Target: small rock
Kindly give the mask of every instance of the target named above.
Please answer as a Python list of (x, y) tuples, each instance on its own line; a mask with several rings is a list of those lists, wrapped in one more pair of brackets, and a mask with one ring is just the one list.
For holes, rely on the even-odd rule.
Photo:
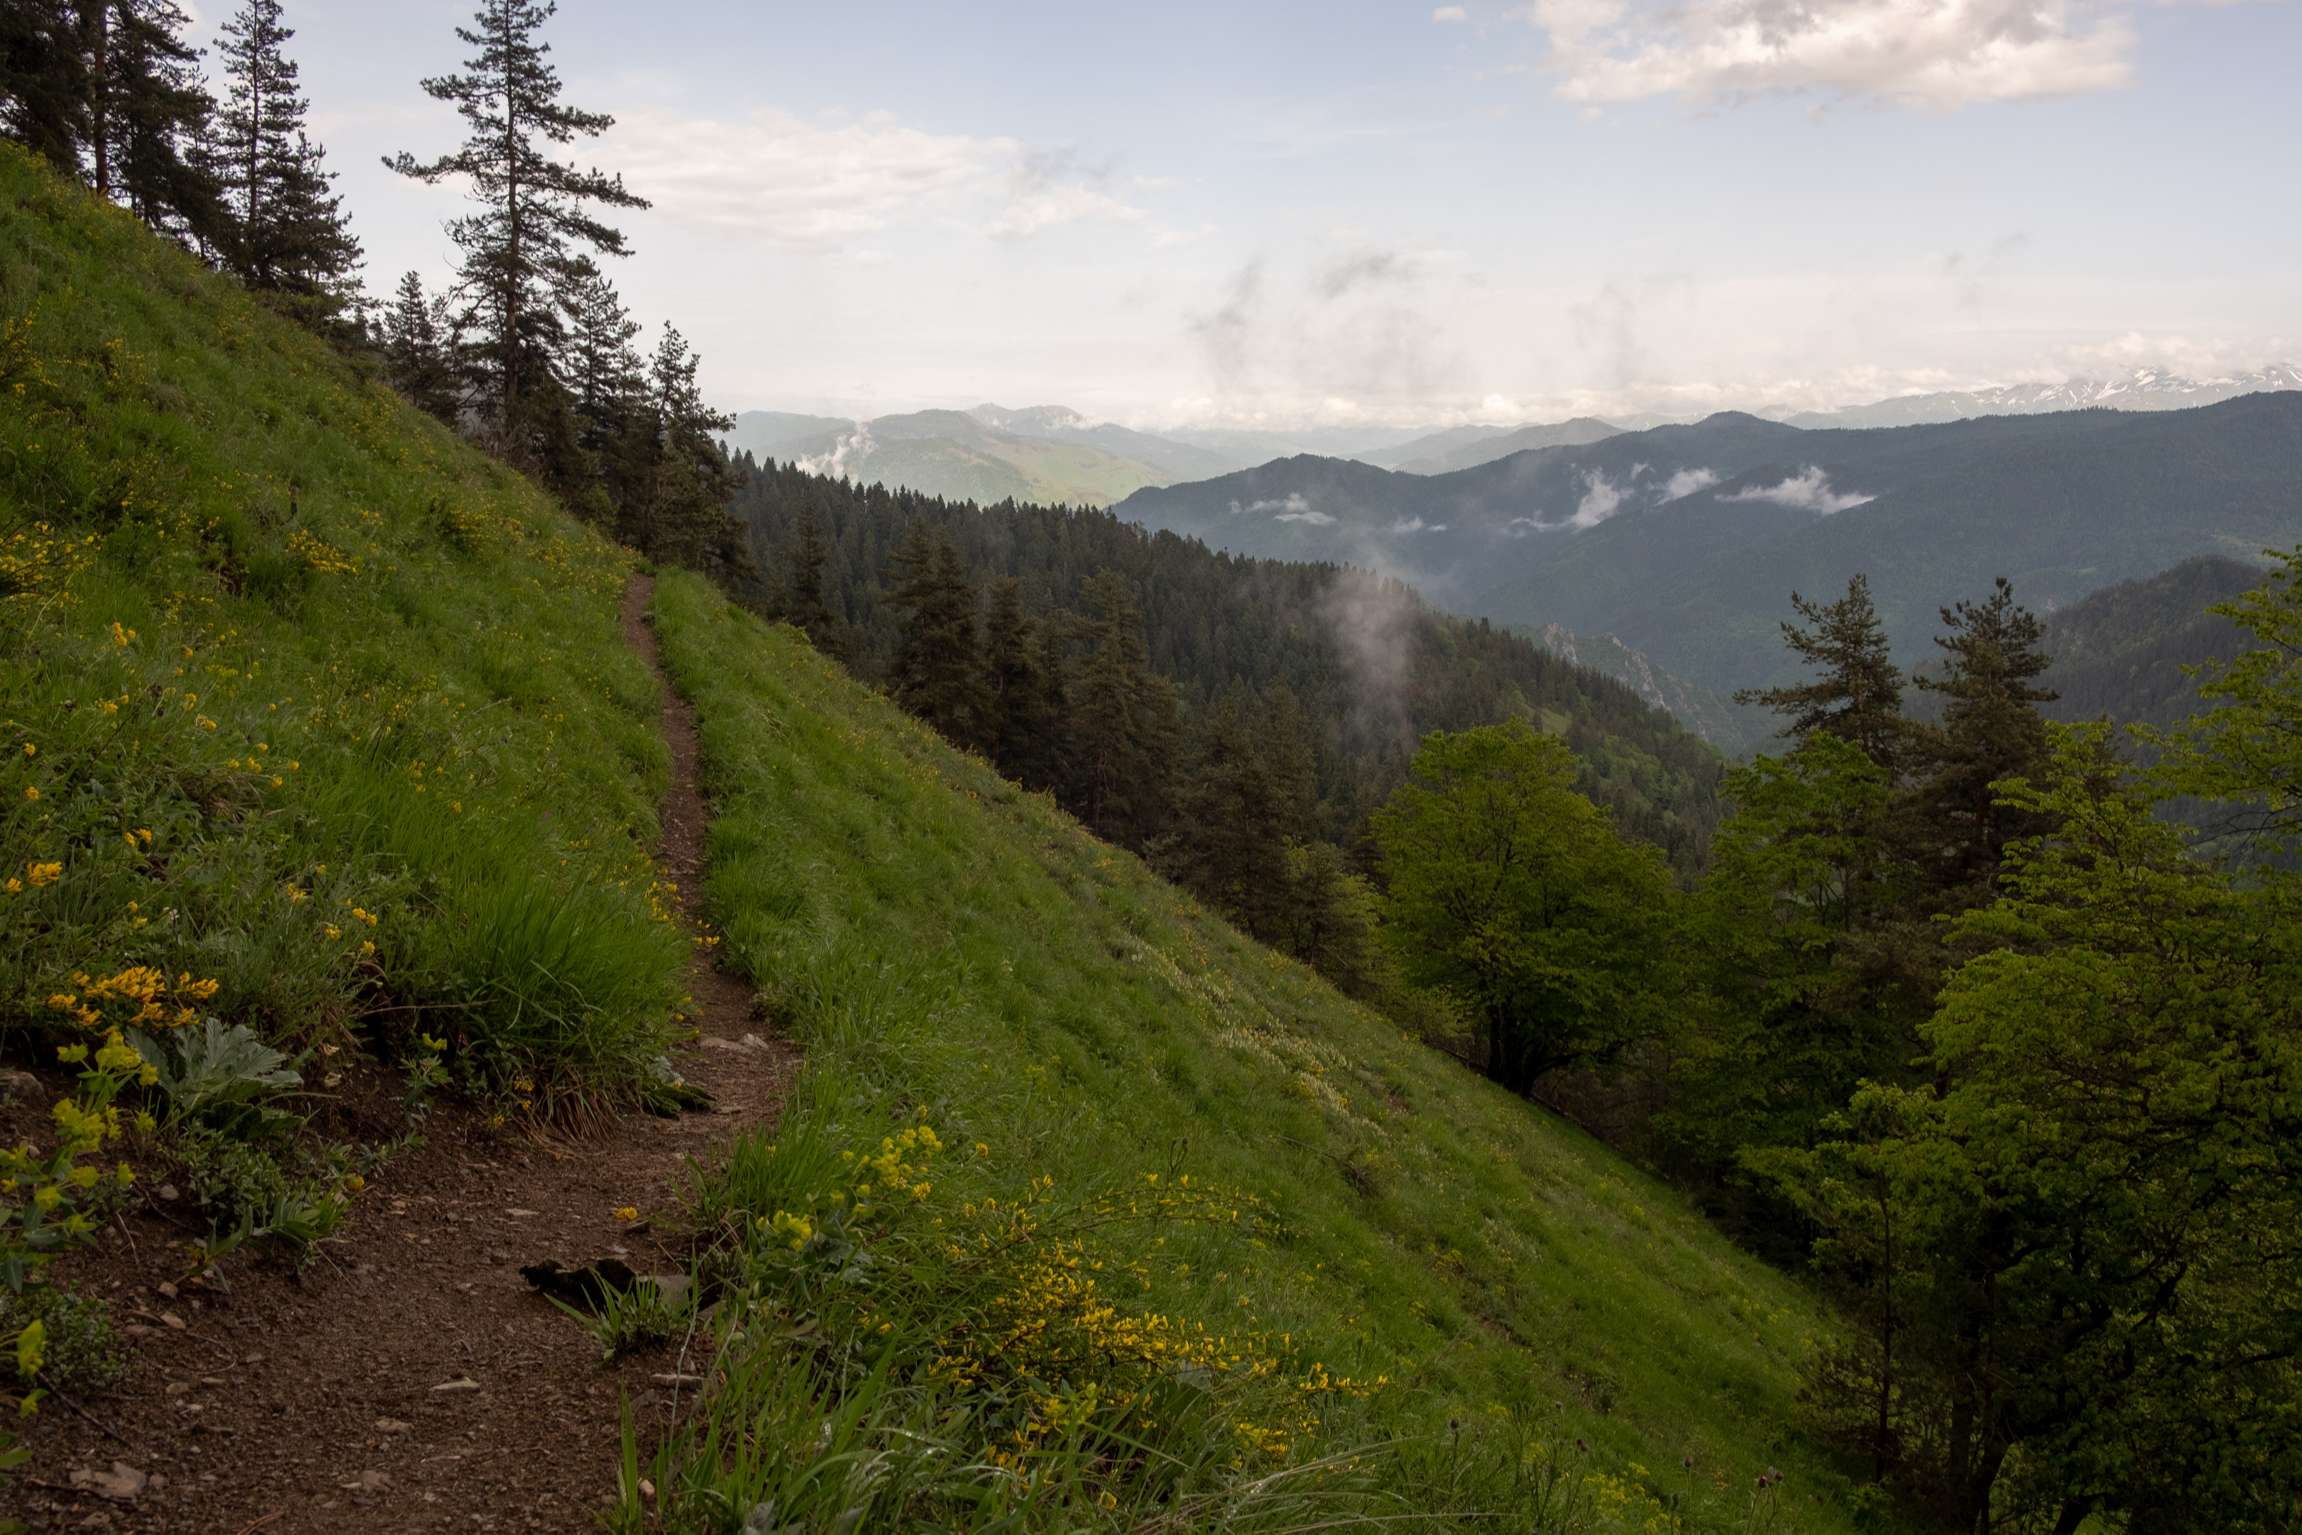
[(537, 1216), (539, 1212), (531, 1209), (519, 1208), (510, 1208), (505, 1210), (505, 1215), (512, 1218), (531, 1218)]
[(180, 1192), (173, 1184), (163, 1183), (155, 1191), (155, 1197), (163, 1202), (176, 1202), (180, 1197)]
[(156, 1293), (164, 1297), (172, 1299), (177, 1298), (179, 1291), (174, 1282), (163, 1280), (155, 1286)]
[(468, 1392), (482, 1389), (480, 1383), (469, 1377), (462, 1377), (437, 1384), (430, 1389), (435, 1392)]
[(169, 1329), (180, 1331), (185, 1330), (187, 1325), (181, 1317), (172, 1312), (165, 1312), (159, 1315), (160, 1322)]
[(413, 1425), (407, 1421), (388, 1417), (375, 1420), (374, 1427), (378, 1432), (386, 1434), (397, 1434), (411, 1432)]
[(365, 1470), (355, 1480), (341, 1484), (345, 1489), (366, 1492), (379, 1492), (388, 1489), (391, 1485), (391, 1480), (388, 1474), (375, 1470)]
[(165, 1394), (172, 1396), (183, 1394), (191, 1389), (191, 1383), (182, 1381), (172, 1381), (167, 1383), (164, 1389)]
[(133, 1501), (150, 1485), (151, 1479), (146, 1473), (121, 1461), (114, 1461), (108, 1471), (94, 1472), (76, 1468), (71, 1477), (73, 1485), (91, 1490), (104, 1497), (119, 1501)]
[(34, 1101), (41, 1095), (39, 1080), (23, 1070), (8, 1069), (0, 1071), (0, 1101)]

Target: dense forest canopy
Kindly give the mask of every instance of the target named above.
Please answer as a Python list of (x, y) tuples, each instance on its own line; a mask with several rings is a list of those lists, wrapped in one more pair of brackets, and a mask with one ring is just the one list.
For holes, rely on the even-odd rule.
[(1319, 824), (1328, 839), (1349, 841), (1397, 781), (1423, 734), (1524, 716), (1563, 736), (1581, 764), (1577, 784), (1633, 834), (1662, 847), (1682, 872), (1697, 867), (1715, 815), (1716, 752), (1629, 689), (1493, 625), (1442, 614), (1401, 583), (1340, 565), (1286, 563), (1215, 553), (1195, 539), (1146, 531), (1103, 511), (1002, 503), (985, 507), (825, 479), (786, 465), (745, 463), (746, 477), (733, 502), (768, 578), (764, 594), (772, 607), (785, 602), (776, 575), (789, 568), (810, 524), (823, 544), (821, 590), (836, 648), (864, 678), (888, 676), (902, 635), (902, 613), (889, 599), (893, 558), (906, 530), (922, 523), (946, 534), (974, 584), (1014, 579), (1026, 609), (1044, 615), (1085, 612), (1087, 586), (1100, 571), (1117, 572), (1141, 607), (1150, 666), (1176, 683), (1188, 710), (1197, 714), (1230, 687), (1285, 688), (1302, 704), (1314, 744)]

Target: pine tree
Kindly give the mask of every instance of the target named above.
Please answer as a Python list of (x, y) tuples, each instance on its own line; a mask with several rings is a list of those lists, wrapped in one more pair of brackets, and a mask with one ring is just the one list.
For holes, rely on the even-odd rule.
[(560, 336), (558, 299), (573, 278), (576, 258), (588, 251), (619, 256), (628, 253), (623, 235), (589, 210), (649, 206), (615, 177), (550, 158), (548, 147), (599, 135), (613, 124), (612, 116), (575, 109), (560, 99), (560, 80), (537, 33), (556, 8), (547, 0), (484, 0), (471, 26), (456, 35), (475, 50), (463, 73), (423, 81), (427, 94), (455, 105), (470, 129), (461, 149), (425, 163), (404, 152), (386, 165), (425, 183), (466, 177), (483, 210), (449, 221), (449, 233), (462, 252), (460, 301), (467, 324), (480, 337), (469, 358), (497, 443), (519, 460), (535, 461), (537, 442), (550, 428), (534, 419), (562, 404), (552, 361)]
[(906, 532), (894, 560), (896, 579), (885, 599), (905, 614), (904, 628), (890, 673), (891, 688), (897, 700), (956, 744), (969, 747), (982, 745), (984, 705), (976, 626), (976, 599), (954, 546), (938, 527), (916, 521)]
[(256, 291), (282, 295), (308, 323), (324, 324), (335, 319), (356, 296), (360, 247), (349, 229), (321, 147), (309, 139), (305, 126), (308, 103), (301, 93), (297, 66), (283, 50), (294, 31), (283, 24), (280, 0), (248, 0), (225, 28), (219, 48), (227, 89), (217, 117), (213, 162), (232, 224), (224, 251), (225, 265)]
[(1302, 840), (1308, 816), (1308, 782), (1295, 770), (1299, 755), (1283, 744), (1268, 703), (1235, 684), (1206, 712), (1199, 729), (1190, 768), (1178, 790), (1175, 841), (1168, 862), (1177, 879), (1231, 916), (1245, 931), (1267, 942), (1278, 941), (1290, 925), (1293, 892), (1289, 874), (1289, 850)]
[(1170, 825), (1171, 774), (1180, 730), (1178, 701), (1172, 682), (1151, 670), (1141, 610), (1132, 588), (1120, 573), (1104, 568), (1086, 583), (1085, 595), (1098, 616), (1090, 631), (1093, 648), (1074, 681), (1067, 698), (1072, 746), (1066, 800), (1098, 834), (1139, 849)]
[(38, 154), (59, 172), (77, 177), (82, 171), (82, 151), (90, 136), (90, 82), (79, 5), (75, 0), (11, 0), (0, 8), (0, 130)]
[(799, 515), (788, 561), (780, 609), (780, 617), (804, 631), (817, 649), (834, 656), (840, 655), (836, 620), (824, 597), (824, 571), (829, 552), (813, 507), (803, 507)]
[(898, 702), (961, 746), (980, 746), (983, 739), (983, 672), (976, 647), (976, 595), (967, 582), (967, 570), (942, 530), (925, 522), (913, 522), (895, 553), (895, 583), (885, 598), (906, 615), (889, 677)]
[(412, 403), (453, 425), (457, 410), (457, 371), (441, 303), (427, 295), (417, 272), (405, 272), (382, 322), (382, 348), (387, 378)]
[(570, 394), (580, 442), (589, 453), (606, 456), (622, 449), (643, 392), (643, 365), (633, 345), (642, 327), (627, 311), (613, 285), (593, 262), (581, 259), (572, 271), (561, 301), (567, 331), (559, 363)]
[(728, 541), (727, 530), (734, 521), (726, 506), (734, 486), (732, 471), (715, 435), (732, 425), (732, 418), (706, 405), (697, 378), (700, 360), (677, 329), (667, 326), (649, 365), (645, 408), (652, 465), (627, 537), (652, 555), (700, 569), (734, 585), (756, 581), (746, 549)]
[(190, 19), (173, 0), (95, 0), (83, 7), (83, 42), (90, 82), (89, 133), (97, 192), (126, 204), (155, 230), (191, 247), (220, 248), (228, 239), (228, 218), (220, 190), (198, 147), (211, 130), (214, 105), (198, 72), (199, 51), (182, 39)]
[(1940, 676), (1918, 676), (1916, 685), (1945, 698), (1941, 724), (1920, 736), (1921, 777), (1912, 790), (1913, 834), (1928, 855), (1921, 862), (1941, 910), (1963, 909), (1989, 900), (2009, 841), (2045, 830), (2037, 820), (2002, 804), (1992, 784), (2012, 778), (2036, 778), (2050, 760), (2049, 728), (2038, 706), (2059, 696), (2035, 683), (2051, 663), (2041, 647), (2043, 631), (2037, 617), (2016, 603), (2010, 583), (2001, 576), (1987, 599), (1940, 610), (1946, 633), (1936, 638), (1946, 657)]
[(1854, 575), (1843, 598), (1824, 605), (1792, 593), (1792, 607), (1808, 627), (1786, 622), (1781, 626), (1785, 643), (1798, 659), (1821, 672), (1813, 681), (1795, 686), (1737, 691), (1734, 701), (1767, 708), (1785, 716), (1783, 735), (1803, 739), (1820, 733), (1848, 741), (1892, 774), (1898, 766), (1905, 730), (1901, 712), (1903, 674), (1893, 662), (1883, 626), (1872, 603), (1865, 575)]

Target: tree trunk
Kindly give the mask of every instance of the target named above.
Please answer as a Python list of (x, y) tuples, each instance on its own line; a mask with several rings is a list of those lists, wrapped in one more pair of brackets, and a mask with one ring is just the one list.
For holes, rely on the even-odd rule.
[(96, 0), (83, 11), (83, 28), (86, 33), (89, 63), (89, 120), (94, 162), (94, 185), (99, 195), (108, 199), (111, 193), (108, 57), (110, 0)]

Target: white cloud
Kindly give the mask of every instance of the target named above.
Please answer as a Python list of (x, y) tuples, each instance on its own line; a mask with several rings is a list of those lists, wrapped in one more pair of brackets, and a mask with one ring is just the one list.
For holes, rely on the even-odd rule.
[(1766, 502), (1830, 515), (1871, 502), (1876, 496), (1859, 493), (1840, 493), (1833, 489), (1825, 472), (1818, 467), (1809, 467), (1773, 486), (1751, 487), (1724, 495), (1719, 499), (1730, 502)]
[(900, 224), (938, 216), (973, 224), (996, 238), (1023, 238), (1068, 224), (1097, 221), (1146, 226), (1150, 215), (1112, 190), (1108, 172), (1081, 166), (1068, 154), (1035, 150), (1013, 137), (934, 133), (908, 126), (887, 112), (820, 121), (765, 107), (731, 123), (648, 109), (619, 113), (615, 134), (617, 161), (629, 184), (675, 219), (739, 234), (749, 240), (795, 247), (837, 247)]
[(1706, 468), (1680, 469), (1670, 477), (1665, 486), (1666, 499), (1675, 500), (1707, 488), (1718, 483), (1721, 476), (1714, 470)]
[(1448, 524), (1431, 524), (1418, 516), (1399, 517), (1388, 529), (1393, 535), (1406, 536), (1426, 532), (1434, 533), (1447, 531)]
[(1468, 20), (1468, 12), (1463, 5), (1450, 4), (1435, 7), (1431, 14), (1431, 20), (1435, 23), (1462, 23)]
[(1585, 491), (1568, 525), (1580, 530), (1592, 527), (1614, 515), (1623, 503), (1628, 487), (1615, 484), (1602, 470), (1591, 470), (1583, 475)]
[(1977, 103), (2102, 91), (2124, 86), (2132, 76), (2133, 26), (2121, 16), (2089, 16), (2087, 0), (1686, 0), (1668, 5), (1643, 0), (1535, 0), (1531, 17), (1548, 35), (1558, 95), (1570, 101), (1604, 105), (1667, 95), (1704, 103), (1782, 94), (1813, 94), (1940, 110)]
[(1261, 499), (1243, 504), (1235, 500), (1228, 505), (1231, 516), (1273, 514), (1276, 521), (1319, 526), (1332, 525), (1337, 519), (1332, 515), (1316, 510), (1300, 492), (1280, 498)]

